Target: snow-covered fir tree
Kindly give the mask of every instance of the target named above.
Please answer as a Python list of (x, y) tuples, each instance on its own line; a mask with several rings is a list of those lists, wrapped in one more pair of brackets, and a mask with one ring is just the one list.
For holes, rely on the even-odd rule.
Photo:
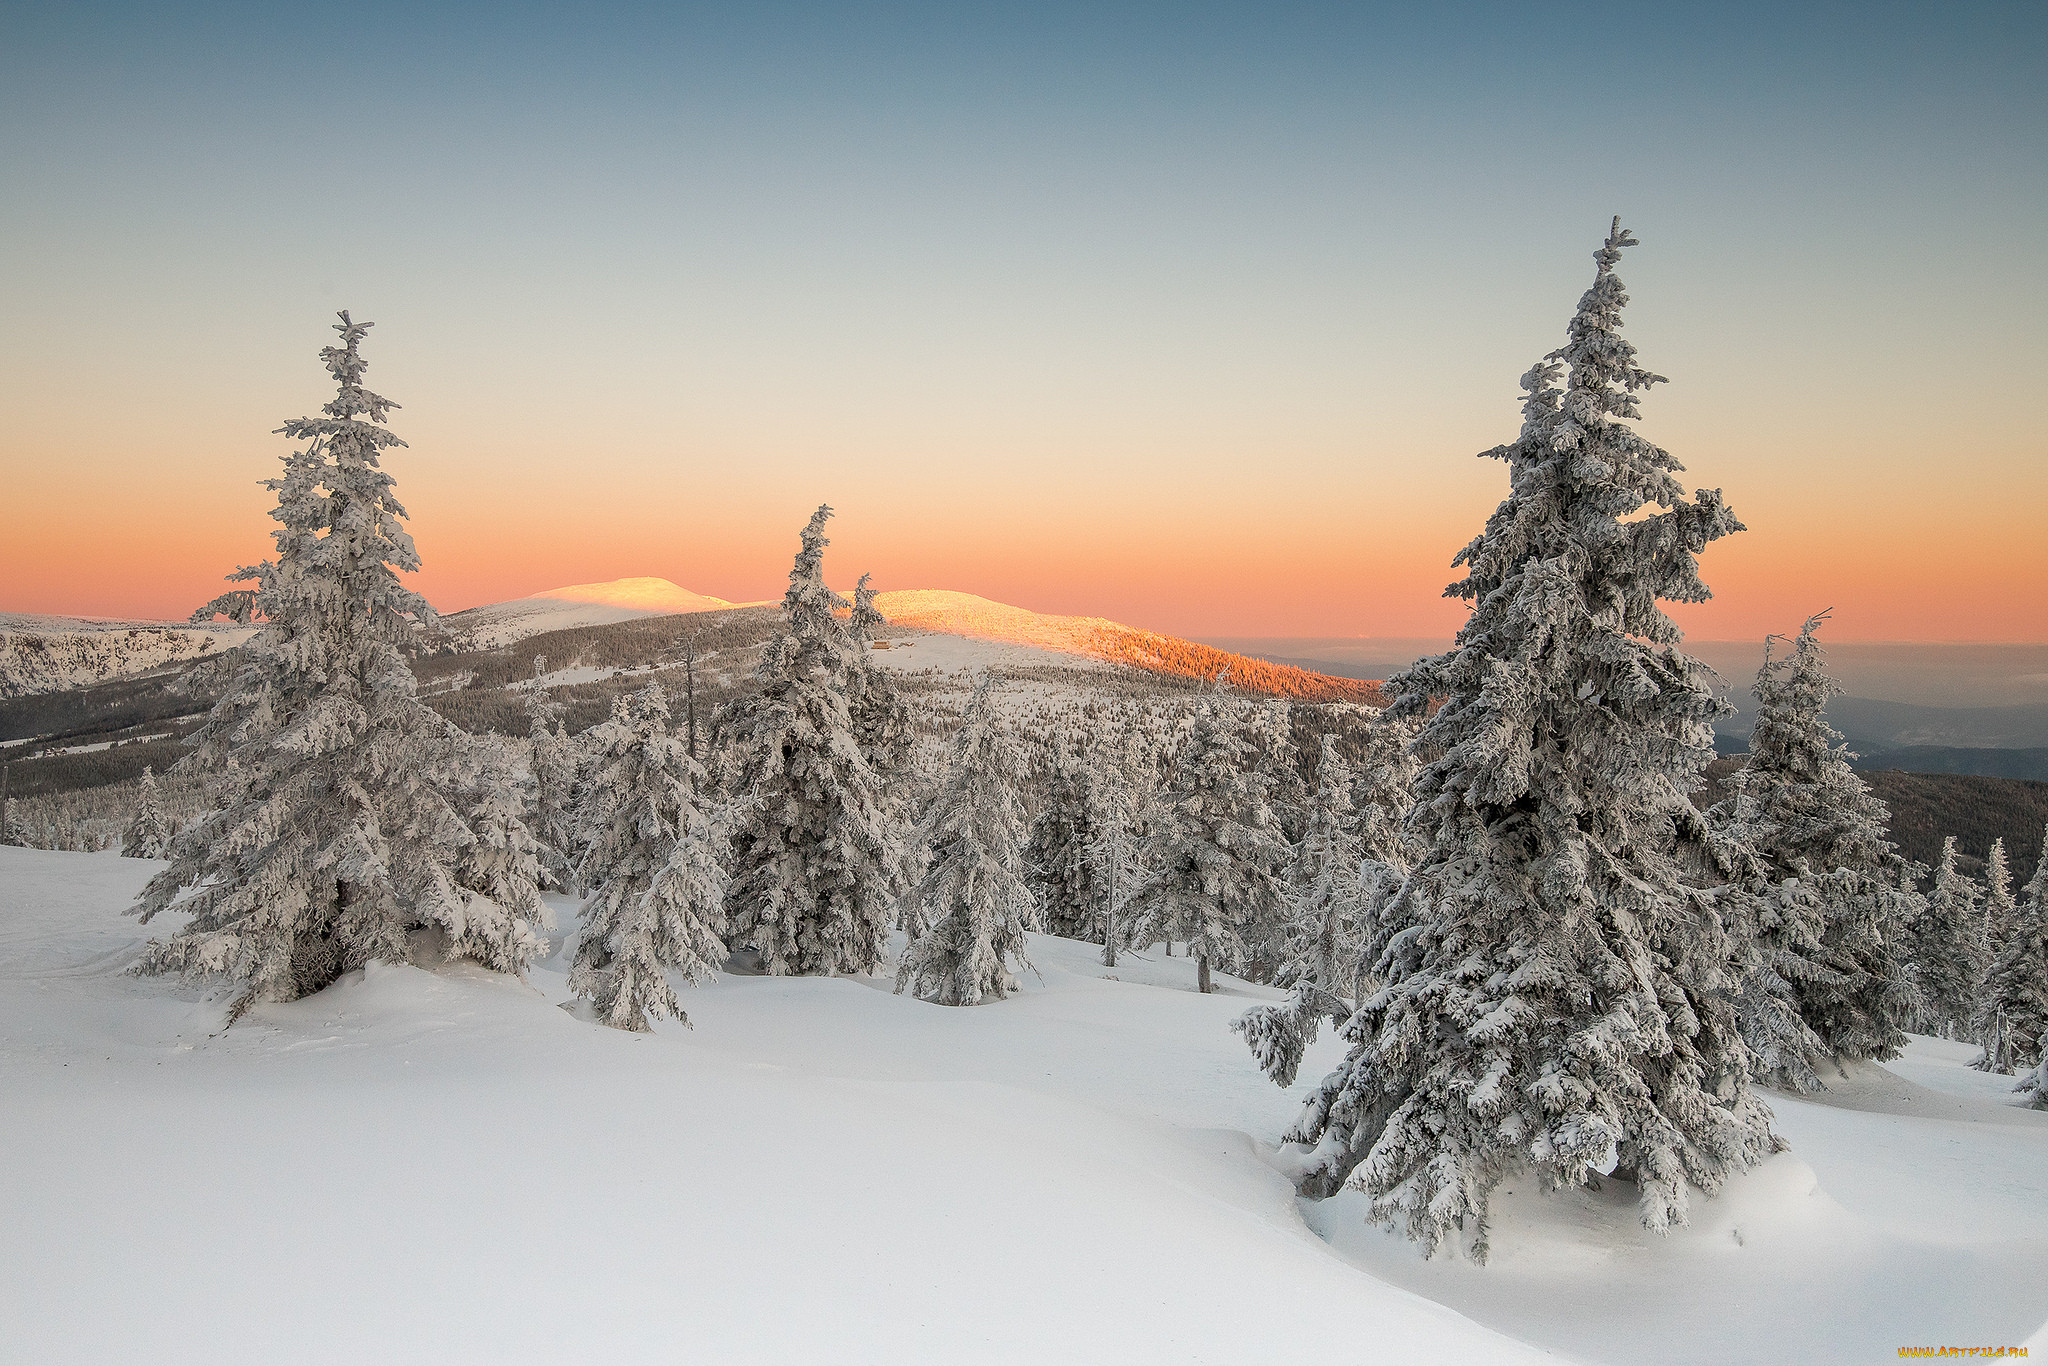
[(1283, 893), (1286, 955), (1273, 982), (1291, 990), (1287, 1002), (1255, 1006), (1232, 1025), (1244, 1036), (1262, 1070), (1280, 1086), (1292, 1086), (1302, 1056), (1326, 1021), (1339, 1025), (1350, 1015), (1357, 988), (1365, 891), (1360, 879), (1363, 862), (1352, 801), (1355, 777), (1338, 754), (1334, 736), (1323, 737), (1315, 796), (1308, 805), (1308, 827), (1294, 849), (1290, 876)]
[(1994, 952), (2009, 932), (2015, 918), (2016, 906), (2007, 854), (2002, 836), (1994, 839), (1987, 853), (1983, 877), (1984, 892), (1983, 909), (1988, 942)]
[(1032, 825), (1024, 855), (1029, 881), (1038, 909), (1038, 923), (1045, 932), (1061, 937), (1102, 942), (1105, 904), (1094, 852), (1098, 836), (1096, 808), (1100, 783), (1088, 752), (1064, 737), (1056, 742), (1040, 810)]
[(984, 670), (951, 743), (951, 765), (935, 801), (920, 824), (919, 836), (930, 851), (925, 873), (909, 896), (917, 902), (924, 930), (906, 949), (897, 973), (895, 990), (944, 1005), (973, 1005), (986, 998), (1001, 999), (1018, 985), (1011, 965), (1027, 966), (1025, 927), (1033, 908), (1024, 873), (1025, 819), (1013, 782), (1019, 765), (1014, 749), (999, 725), (990, 701), (994, 675)]
[(1292, 710), (1286, 700), (1273, 697), (1252, 711), (1247, 729), (1268, 803), (1288, 842), (1298, 842), (1312, 821), (1313, 796), (1297, 762), (1297, 743), (1294, 736)]
[(1976, 1029), (1985, 1049), (1976, 1065), (1982, 1070), (2011, 1074), (2039, 1062), (2048, 1046), (2048, 833), (2044, 833), (2044, 844), (2034, 874), (2021, 893), (2011, 917), (2011, 922), (1988, 972)]
[[(1758, 952), (1743, 994), (1745, 1026), (1769, 1076), (1782, 1083), (1812, 1086), (1824, 1059), (1887, 1059), (1897, 1054), (1916, 1006), (1907, 957), (1908, 931), (1920, 907), (1911, 867), (1886, 838), (1888, 811), (1851, 767), (1851, 756), (1823, 715), (1839, 689), (1827, 672), (1817, 632), (1827, 613), (1808, 619), (1787, 655), (1777, 657), (1772, 639), (1755, 682), (1756, 715), (1746, 764), (1729, 779), (1730, 794), (1710, 815), (1731, 838), (1755, 851), (1760, 861), (1751, 922)], [(1769, 1005), (1774, 1000), (1788, 1003), (1806, 1029), (1790, 1028)]]
[(1096, 752), (1088, 773), (1092, 839), (1087, 852), (1100, 909), (1099, 939), (1103, 946), (1102, 962), (1105, 966), (1116, 967), (1118, 947), (1127, 934), (1129, 901), (1145, 878), (1140, 841), (1139, 761), (1130, 735), (1127, 731), (1117, 749)]
[(1352, 807), (1361, 860), (1360, 952), (1357, 964), (1360, 979), (1358, 999), (1363, 999), (1369, 985), (1374, 985), (1379, 953), (1373, 946), (1378, 939), (1382, 916), (1401, 888), (1422, 847), (1408, 823), (1420, 764), (1413, 745), (1421, 725), (1416, 717), (1391, 715), (1383, 710), (1370, 717), (1363, 731), (1362, 757), (1353, 767)]
[(167, 855), (175, 827), (165, 810), (158, 781), (151, 766), (146, 765), (139, 783), (137, 812), (124, 837), (122, 853), (124, 857), (161, 859)]
[(1946, 837), (1931, 887), (1913, 929), (1912, 966), (1920, 997), (1920, 1023), (1923, 1031), (1951, 1039), (1965, 1038), (1976, 1015), (1991, 955), (1979, 887), (1957, 867), (1956, 838)]
[[(466, 737), (419, 700), (407, 656), (436, 618), (427, 603), (398, 580), (420, 564), (380, 453), (403, 444), (385, 424), (394, 404), (364, 388), (360, 344), (368, 327), (342, 313), (341, 344), (320, 353), (339, 389), (320, 417), (288, 421), (281, 433), (305, 445), (285, 458), (283, 474), (265, 484), (276, 496), (275, 558), (231, 576), (257, 586), (223, 595), (194, 615), (200, 623), (219, 613), (265, 626), (239, 653), (239, 665), (186, 760), (208, 774), (215, 806), (171, 840), (171, 866), (152, 879), (136, 906), (145, 922), (176, 902), (191, 918), (172, 937), (149, 945), (137, 970), (219, 974), (246, 985), (234, 1012), (259, 999), (291, 1000), (369, 962), (406, 960), (413, 930), (441, 930), (452, 940), (473, 916), (454, 871), (472, 837), (459, 806)], [(507, 907), (502, 938), (485, 955), (500, 965), (516, 965), (529, 936)]]
[(887, 620), (874, 605), (876, 591), (871, 587), (869, 574), (863, 574), (857, 583), (848, 627), (855, 663), (848, 677), (849, 709), (854, 731), (871, 768), (887, 783), (907, 767), (914, 735), (909, 709), (888, 670), (879, 664), (872, 648)]
[(1148, 877), (1128, 902), (1130, 925), (1127, 941), (1134, 947), (1182, 940), (1197, 961), (1199, 990), (1212, 991), (1212, 968), (1235, 969), (1246, 956), (1245, 930), (1276, 912), (1289, 852), (1245, 737), (1213, 703), (1203, 705), (1169, 791), (1141, 848)]
[(2044, 1052), (2040, 1061), (2030, 1073), (2026, 1074), (2015, 1088), (2015, 1092), (2026, 1098), (2034, 1109), (2048, 1110), (2048, 1052)]
[(726, 831), (701, 767), (688, 753), (687, 741), (672, 734), (665, 690), (656, 682), (631, 695), (617, 695), (609, 718), (597, 728), (592, 768), (579, 796), (577, 881), (588, 890), (583, 907), (583, 927), (569, 978), (572, 990), (591, 1001), (597, 1019), (618, 1029), (645, 1031), (652, 1015), (667, 1015), (689, 1024), (668, 977), (671, 971), (692, 982), (712, 977), (725, 961)]
[(1391, 682), (1410, 714), (1441, 697), (1419, 740), (1437, 758), (1421, 771), (1410, 825), (1425, 847), (1374, 933), (1379, 986), (1342, 1029), (1351, 1053), (1313, 1092), (1288, 1139), (1307, 1146), (1298, 1183), (1304, 1194), (1330, 1195), (1350, 1177), (1369, 1195), (1371, 1218), (1399, 1224), (1428, 1250), (1464, 1231), (1477, 1258), (1487, 1255), (1490, 1193), (1514, 1172), (1531, 1173), (1545, 1189), (1592, 1184), (1612, 1172), (1635, 1181), (1643, 1224), (1656, 1231), (1685, 1219), (1689, 1188), (1708, 1193), (1774, 1148), (1768, 1107), (1750, 1089), (1747, 1052), (1729, 998), (1729, 945), (1710, 883), (1721, 880), (1707, 823), (1690, 801), (1713, 754), (1710, 721), (1719, 711), (1706, 670), (1676, 649), (1681, 634), (1657, 603), (1707, 599), (1695, 558), (1708, 543), (1742, 528), (1716, 491), (1685, 499), (1675, 459), (1634, 432), (1638, 395), (1661, 378), (1642, 368), (1619, 332), (1626, 295), (1613, 269), (1631, 238), (1615, 223), (1562, 347), (1528, 372), (1521, 436), (1486, 455), (1509, 463), (1512, 492), (1457, 560), (1469, 573), (1448, 591), (1473, 605), (1450, 653), (1420, 661)]
[(784, 619), (778, 634), (764, 646), (758, 668), (759, 692), (731, 703), (720, 721), (732, 790), (744, 803), (734, 838), (733, 875), (728, 901), (733, 943), (753, 946), (766, 971), (776, 974), (870, 973), (880, 964), (893, 907), (907, 885), (911, 859), (907, 830), (855, 734), (848, 688), (857, 665), (848, 628), (836, 615), (847, 604), (825, 586), (822, 563), (829, 507), (820, 507), (805, 529), (782, 606)]
[(573, 885), (572, 866), (576, 855), (570, 811), (577, 774), (578, 748), (560, 720), (562, 707), (554, 701), (542, 681), (547, 671), (545, 655), (534, 657), (534, 675), (525, 692), (534, 793), (532, 831), (541, 846), (542, 865), (549, 883), (567, 892)]
[(459, 851), (454, 877), (464, 913), (458, 922), (446, 926), (449, 953), (515, 975), (547, 952), (546, 933), (553, 928), (553, 918), (539, 892), (546, 875), (542, 859), (546, 852), (527, 827), (520, 785), (510, 763), (485, 739), (466, 746), (471, 768), (462, 796), (471, 839)]

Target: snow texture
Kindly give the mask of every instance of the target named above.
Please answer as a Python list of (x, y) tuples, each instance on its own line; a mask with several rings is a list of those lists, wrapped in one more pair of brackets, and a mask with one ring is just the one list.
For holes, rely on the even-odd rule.
[[(1225, 1026), (1246, 1004), (1279, 994), (1226, 978), (1218, 995), (1196, 994), (1189, 960), (1132, 954), (1106, 971), (1094, 945), (1033, 935), (1035, 972), (999, 1010), (943, 1011), (888, 993), (883, 980), (722, 976), (690, 992), (694, 1031), (658, 1020), (651, 1035), (593, 1028), (564, 1014), (575, 906), (560, 900), (568, 939), (521, 982), (456, 962), (429, 969), (372, 965), (297, 1003), (259, 1005), (222, 1033), (223, 1002), (174, 982), (125, 975), (141, 937), (120, 912), (152, 870), (139, 860), (0, 847), (0, 1095), (0, 1360), (45, 1363), (535, 1363), (1044, 1363), (1127, 1366), (1287, 1360), (1310, 1332), (1375, 1361), (1497, 1366), (1545, 1361), (1681, 1366), (1757, 1360), (1859, 1366), (1911, 1344), (2023, 1342), (2048, 1319), (2048, 1116), (2001, 1103), (2012, 1081), (1969, 1071), (1969, 1047), (1915, 1039), (1899, 1062), (1918, 1086), (1871, 1064), (1812, 1103), (1780, 1101), (1780, 1124), (1795, 1148), (1697, 1205), (1691, 1229), (1644, 1238), (1625, 1183), (1596, 1194), (1501, 1193), (1491, 1264), (1421, 1259), (1407, 1239), (1367, 1227), (1360, 1195), (1297, 1203), (1263, 1142), (1299, 1100), (1258, 1074)], [(1327, 1039), (1309, 1057), (1310, 1076), (1342, 1055)]]

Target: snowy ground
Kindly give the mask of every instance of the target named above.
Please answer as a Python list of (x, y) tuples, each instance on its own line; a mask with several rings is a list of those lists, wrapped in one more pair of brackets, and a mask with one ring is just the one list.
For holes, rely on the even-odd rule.
[[(1965, 1070), (1965, 1050), (1925, 1041), (1891, 1073), (1861, 1073), (1823, 1104), (1776, 1102), (1792, 1151), (1698, 1210), (1694, 1227), (1662, 1243), (1639, 1233), (1620, 1195), (1506, 1198), (1491, 1265), (1420, 1261), (1405, 1243), (1363, 1227), (1353, 1196), (1304, 1208), (1266, 1159), (1295, 1102), (1257, 1076), (1227, 1022), (1259, 988), (1197, 996), (1186, 960), (1147, 956), (1104, 970), (1091, 947), (1034, 936), (1038, 973), (1012, 1001), (958, 1011), (894, 997), (879, 980), (724, 979), (683, 993), (696, 1027), (629, 1037), (568, 1016), (559, 953), (523, 985), (467, 968), (371, 970), (303, 1003), (258, 1008), (227, 1033), (206, 993), (122, 974), (144, 932), (119, 912), (156, 864), (0, 846), (0, 1361), (717, 1362), (1877, 1361), (1904, 1345), (2017, 1345), (2048, 1320), (2048, 1117), (2008, 1107), (2001, 1082)], [(1333, 1060), (1327, 1041), (1304, 1073)]]

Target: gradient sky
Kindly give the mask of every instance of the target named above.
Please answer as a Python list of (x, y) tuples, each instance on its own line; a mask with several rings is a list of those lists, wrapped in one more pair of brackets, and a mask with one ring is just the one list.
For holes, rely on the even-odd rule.
[(1833, 605), (1836, 639), (2048, 641), (2048, 8), (2037, 3), (1837, 6), (1307, 5), (7, 6), (0, 55), (0, 471), (7, 491), (0, 610), (181, 616), (268, 547), (264, 479), (286, 447), (271, 431), (329, 396), (315, 354), (338, 307), (377, 322), (365, 351), (410, 448), (390, 461), (427, 565), (417, 585), (446, 610), (570, 583), (649, 574), (734, 600), (777, 594), (809, 508), (833, 502), (835, 579), (871, 569), (882, 587), (947, 587), (1189, 635), (1444, 635), (1463, 617), (1441, 594), (1453, 556), (1506, 491), (1505, 467), (1472, 456), (1515, 435), (1518, 375), (1558, 342), (1613, 212), (1643, 239), (1622, 267), (1643, 362), (1672, 378), (1646, 401), (1644, 432), (1686, 462), (1688, 484), (1721, 487), (1751, 530), (1708, 551), (1716, 602), (1677, 615), (1701, 639), (1758, 637)]

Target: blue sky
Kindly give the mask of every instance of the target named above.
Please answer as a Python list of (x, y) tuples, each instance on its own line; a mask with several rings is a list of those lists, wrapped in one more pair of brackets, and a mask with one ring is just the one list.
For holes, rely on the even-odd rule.
[[(1753, 529), (1707, 565), (1723, 594), (1694, 628), (1737, 637), (1835, 602), (1845, 635), (2043, 639), (2040, 426), (2029, 401), (2044, 366), (2048, 11), (2041, 6), (1333, 6), (71, 7), (11, 11), (1, 64), (0, 361), (23, 397), (5, 458), (53, 520), (0, 563), (25, 609), (168, 611), (263, 544), (259, 496), (278, 421), (319, 401), (311, 356), (335, 307), (379, 320), (371, 355), (419, 461), (399, 471), (430, 566), (422, 584), (449, 606), (616, 574), (657, 573), (727, 597), (773, 582), (807, 506), (834, 500), (845, 545), (897, 586), (945, 586), (1184, 631), (1394, 635), (1445, 628), (1447, 562), (1501, 494), (1501, 474), (1469, 456), (1513, 435), (1515, 377), (1558, 339), (1609, 214), (1621, 212), (1646, 244), (1628, 259), (1632, 336), (1671, 384), (1648, 403), (1645, 430), (1728, 495)], [(77, 571), (109, 521), (164, 574), (99, 582)]]

